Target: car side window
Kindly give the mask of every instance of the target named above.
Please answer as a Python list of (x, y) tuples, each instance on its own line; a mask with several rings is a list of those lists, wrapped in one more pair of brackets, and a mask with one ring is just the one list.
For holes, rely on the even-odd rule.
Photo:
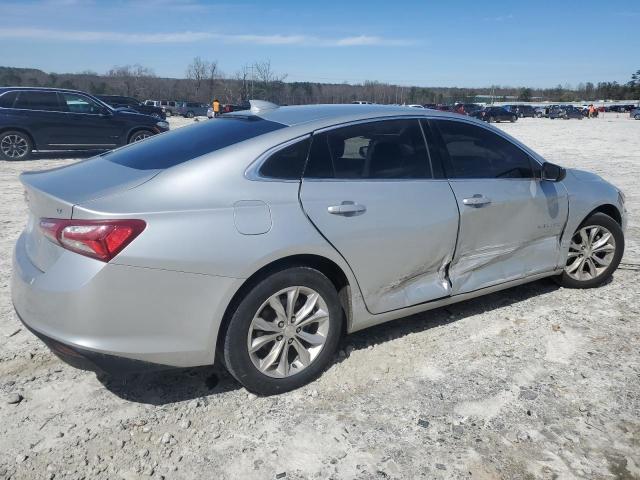
[(64, 110), (61, 106), (56, 92), (30, 91), (20, 91), (17, 99), (13, 108), (30, 110), (51, 111), (60, 111)]
[(262, 177), (278, 179), (297, 180), (301, 179), (310, 144), (310, 137), (286, 147), (272, 154), (261, 166), (259, 172)]
[(97, 114), (102, 113), (103, 109), (100, 105), (87, 97), (72, 93), (61, 93), (63, 100), (65, 103), (68, 111), (72, 113), (91, 114)]
[(14, 91), (12, 91), (4, 94), (0, 96), (0, 108), (13, 108), (18, 92)]
[(314, 135), (304, 176), (308, 178), (364, 179), (396, 179), (431, 178), (426, 146), (418, 120), (414, 119), (390, 120), (365, 123), (336, 129)]
[(533, 178), (532, 162), (529, 156), (521, 149), (509, 141), (485, 128), (464, 122), (444, 120), (437, 120), (435, 123), (439, 130), (448, 154), (448, 162), (444, 162), (448, 178)]

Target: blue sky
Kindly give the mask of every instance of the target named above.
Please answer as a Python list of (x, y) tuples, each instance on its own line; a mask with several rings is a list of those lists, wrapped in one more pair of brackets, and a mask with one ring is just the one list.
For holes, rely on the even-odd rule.
[(590, 81), (628, 81), (632, 72), (640, 68), (640, 0), (521, 1), (361, 1), (254, 1), (154, 0), (0, 0), (0, 65), (39, 68), (49, 72), (76, 72), (91, 70), (103, 73), (114, 65), (139, 64), (152, 68), (158, 76), (183, 77), (188, 64), (194, 56), (217, 61), (222, 71), (230, 76), (245, 64), (269, 59), (275, 71), (287, 74), (287, 81), (361, 82), (368, 79), (405, 85), (478, 87), (498, 85), (546, 87)]

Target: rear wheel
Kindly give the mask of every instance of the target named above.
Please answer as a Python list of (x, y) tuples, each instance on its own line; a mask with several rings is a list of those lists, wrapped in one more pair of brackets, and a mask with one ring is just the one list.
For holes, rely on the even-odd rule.
[(173, 116), (173, 112), (170, 110), (166, 110), (165, 115), (166, 117), (170, 117)]
[(513, 123), (517, 121), (518, 117), (515, 115), (512, 116), (510, 121)]
[(318, 377), (329, 363), (336, 349), (342, 330), (343, 313), (335, 287), (324, 275), (317, 270), (305, 267), (295, 267), (275, 273), (256, 284), (241, 301), (232, 316), (223, 339), (223, 358), (228, 371), (247, 389), (258, 394), (269, 395), (288, 391), (306, 384)]
[(493, 123), (495, 122), (495, 118), (492, 116), (491, 115), (488, 119), (488, 123)]
[(17, 161), (29, 159), (33, 146), (30, 137), (21, 131), (6, 131), (1, 133), (0, 134), (0, 159), (10, 161)]
[(636, 114), (634, 117), (635, 120), (640, 120), (640, 114)]
[(193, 111), (189, 111), (186, 113), (186, 117), (189, 118), (193, 118), (195, 115)]
[(562, 274), (559, 279), (561, 285), (571, 288), (591, 288), (599, 286), (609, 279), (620, 263), (624, 250), (624, 237), (621, 227), (614, 219), (602, 213), (595, 213), (588, 218), (577, 230), (572, 237), (566, 265)]
[(135, 143), (143, 140), (154, 135), (154, 133), (148, 130), (139, 130), (135, 132), (130, 136), (129, 143)]

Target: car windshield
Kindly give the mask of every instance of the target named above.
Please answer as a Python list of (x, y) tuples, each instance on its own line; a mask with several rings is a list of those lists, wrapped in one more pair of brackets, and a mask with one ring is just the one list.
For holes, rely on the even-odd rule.
[(165, 133), (108, 153), (103, 155), (104, 159), (121, 165), (140, 170), (165, 169), (234, 144), (286, 127), (285, 125), (255, 117), (229, 117), (201, 123), (193, 126), (180, 128), (174, 131)]

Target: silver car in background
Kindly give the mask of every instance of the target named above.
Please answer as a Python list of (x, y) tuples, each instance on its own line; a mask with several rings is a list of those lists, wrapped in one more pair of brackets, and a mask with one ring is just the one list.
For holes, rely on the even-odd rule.
[(59, 355), (79, 365), (88, 361), (104, 371), (119, 371), (149, 367), (186, 367), (213, 364), (217, 354), (231, 374), (249, 390), (269, 395), (298, 387), (317, 377), (330, 363), (341, 334), (546, 277), (555, 277), (564, 287), (593, 288), (610, 279), (623, 254), (626, 217), (623, 193), (596, 175), (554, 165), (502, 131), (472, 118), (426, 109), (369, 105), (326, 105), (283, 107), (254, 101), (251, 109), (173, 131), (63, 168), (21, 175), (30, 211), (28, 225), (17, 241), (13, 261), (12, 298), (20, 319)]

